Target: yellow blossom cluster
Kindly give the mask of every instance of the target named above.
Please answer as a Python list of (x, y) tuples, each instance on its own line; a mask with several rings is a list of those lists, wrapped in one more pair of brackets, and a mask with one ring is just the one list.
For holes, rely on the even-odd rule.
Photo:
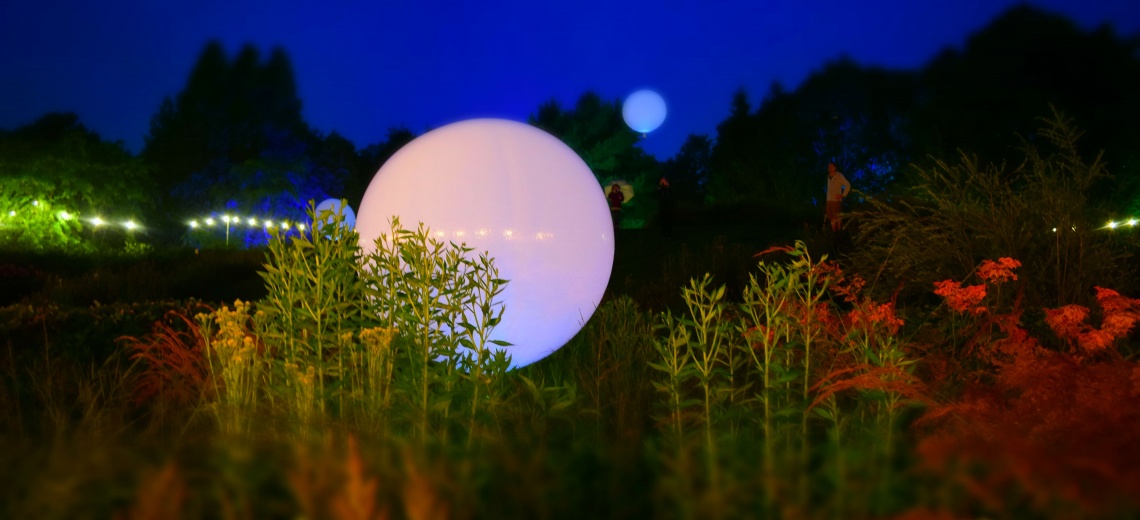
[(370, 355), (376, 355), (388, 349), (395, 334), (395, 329), (379, 327), (374, 327), (361, 330), (359, 336), (361, 342), (365, 347)]
[(224, 306), (208, 315), (200, 313), (197, 317), (203, 328), (215, 376), (219, 376), (224, 387), (221, 391), (225, 401), (234, 404), (252, 402), (259, 370), (258, 348), (256, 338), (247, 331), (250, 303), (235, 299), (233, 310)]

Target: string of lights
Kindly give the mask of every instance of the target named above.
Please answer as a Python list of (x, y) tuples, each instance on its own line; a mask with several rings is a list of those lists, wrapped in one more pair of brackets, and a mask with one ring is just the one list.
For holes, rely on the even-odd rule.
[[(144, 228), (133, 218), (105, 218), (102, 216), (95, 216), (87, 218), (82, 218), (78, 212), (65, 210), (55, 212), (58, 219), (64, 221), (72, 221), (70, 220), (84, 221), (97, 228), (105, 226), (112, 227), (120, 227), (129, 231), (134, 231)], [(29, 211), (51, 211), (51, 204), (46, 201), (42, 203), (37, 199), (31, 202), (31, 208), (26, 209)], [(6, 212), (6, 216), (10, 219), (20, 218), (24, 213), (15, 209), (10, 209)]]
[(292, 222), (284, 219), (280, 220), (269, 218), (265, 218), (259, 219), (251, 217), (242, 217), (225, 214), (218, 217), (213, 216), (190, 220), (186, 223), (192, 229), (219, 227), (223, 225), (228, 227), (232, 226), (263, 227), (267, 229), (279, 228), (283, 230), (288, 231), (295, 229), (301, 231), (305, 230), (305, 224), (298, 222)]
[(1103, 229), (1115, 229), (1126, 226), (1131, 228), (1137, 226), (1138, 222), (1137, 218), (1131, 218), (1127, 220), (1117, 221), (1109, 221)]

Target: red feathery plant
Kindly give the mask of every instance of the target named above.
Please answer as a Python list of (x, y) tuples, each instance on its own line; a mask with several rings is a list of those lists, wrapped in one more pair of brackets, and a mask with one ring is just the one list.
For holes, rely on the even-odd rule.
[(162, 320), (155, 322), (150, 333), (140, 338), (130, 336), (119, 338), (125, 345), (130, 353), (129, 358), (141, 364), (141, 370), (134, 378), (133, 400), (138, 404), (148, 403), (157, 399), (167, 404), (184, 405), (197, 402), (209, 379), (208, 362), (202, 349), (203, 343), (198, 324), (179, 311), (168, 311)]
[[(1028, 510), (1071, 517), (1140, 508), (1140, 450), (1136, 449), (1140, 424), (1140, 365), (1121, 356), (1114, 348), (1140, 320), (1140, 300), (1126, 298), (1109, 289), (1097, 288), (1097, 299), (1103, 315), (1099, 327), (1088, 323), (1089, 309), (1074, 305), (1046, 310), (1045, 321), (1059, 338), (1069, 343), (1066, 352), (1045, 348), (1020, 325), (1021, 311), (1016, 305), (1009, 313), (991, 315), (988, 309), (973, 315), (993, 326), (995, 334), (975, 335), (976, 354), (988, 361), (988, 376), (970, 382), (957, 400), (930, 409), (918, 423), (925, 432), (917, 448), (927, 469), (955, 483), (976, 503), (989, 510), (1009, 514)], [(1009, 279), (1015, 261), (1004, 259), (979, 267), (978, 276), (991, 286)], [(956, 312), (970, 313), (980, 305), (963, 298), (961, 292), (949, 289), (943, 295)]]

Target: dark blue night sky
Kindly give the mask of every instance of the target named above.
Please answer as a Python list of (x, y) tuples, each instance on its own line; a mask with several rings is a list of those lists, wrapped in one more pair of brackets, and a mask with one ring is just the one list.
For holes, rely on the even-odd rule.
[[(774, 80), (790, 90), (828, 61), (847, 55), (862, 64), (916, 69), (946, 47), (961, 47), (970, 35), (1017, 2), (1006, 0), (957, 0), (853, 2), (825, 0), (738, 1), (562, 1), (458, 2), (337, 0), (332, 2), (198, 0), (189, 2), (39, 0), (35, 2), (3, 2), (0, 9), (0, 128), (12, 129), (51, 111), (71, 111), (106, 140), (121, 140), (136, 153), (163, 98), (180, 92), (195, 61), (208, 39), (219, 39), (232, 56), (246, 43), (257, 45), (264, 55), (278, 45), (291, 57), (307, 122), (320, 132), (339, 132), (360, 147), (383, 140), (389, 127), (404, 125), (417, 133), (465, 118), (487, 116), (524, 120), (551, 97), (571, 108), (579, 95), (591, 89), (607, 100), (620, 99), (642, 86), (657, 89), (669, 103), (670, 117), (641, 146), (662, 160), (676, 153), (687, 134), (715, 134), (715, 126), (727, 116), (732, 93), (743, 86), (755, 106)], [(1030, 3), (1048, 11), (1066, 15), (1088, 30), (1109, 22), (1119, 34), (1140, 34), (1140, 9), (1134, 0), (1049, 0)]]

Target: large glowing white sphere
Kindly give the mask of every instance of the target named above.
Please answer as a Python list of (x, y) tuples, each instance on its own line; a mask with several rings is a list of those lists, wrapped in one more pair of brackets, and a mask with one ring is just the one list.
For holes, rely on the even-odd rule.
[(501, 119), (475, 119), (447, 125), (420, 136), (399, 150), (382, 166), (369, 185), (360, 206), (356, 227), (365, 253), (373, 251), (377, 237), (390, 233), (390, 217), (399, 216), (402, 227), (413, 230), (422, 221), (439, 241), (465, 242), (477, 252), (488, 251), (503, 278), (509, 280), (501, 299), (505, 304), (505, 315), (490, 337), (514, 344), (506, 349), (515, 367), (527, 365), (545, 357), (571, 339), (594, 312), (608, 283), (614, 256), (613, 226), (605, 195), (590, 169), (572, 149), (550, 134), (526, 124)]
[(667, 111), (665, 102), (659, 94), (651, 90), (639, 90), (628, 96), (624, 102), (622, 112), (624, 120), (631, 129), (644, 134), (657, 129), (665, 120)]
[[(331, 198), (323, 201), (316, 206), (315, 211), (315, 215), (319, 218), (322, 213), (327, 211), (329, 215), (336, 215), (339, 210), (341, 212), (343, 225), (350, 229), (354, 227), (356, 222), (356, 216), (352, 208), (346, 204), (341, 211), (342, 201), (342, 199)], [(325, 220), (329, 223), (333, 222), (334, 217), (330, 216)]]

